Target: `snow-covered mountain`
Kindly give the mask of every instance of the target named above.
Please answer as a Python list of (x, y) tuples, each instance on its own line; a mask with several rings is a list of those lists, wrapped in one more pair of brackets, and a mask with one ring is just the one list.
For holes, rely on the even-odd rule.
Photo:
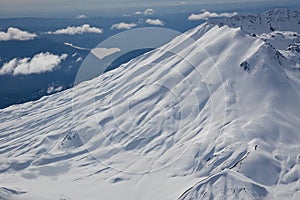
[(269, 33), (277, 30), (284, 31), (289, 31), (300, 32), (300, 10), (278, 9), (272, 9), (263, 13), (257, 14), (242, 14), (233, 16), (228, 18), (224, 18), (220, 20), (216, 19), (211, 20), (211, 23), (216, 23), (225, 24), (229, 26), (234, 28), (241, 27), (242, 30), (248, 33), (257, 34), (259, 35), (265, 33)]
[(208, 23), (215, 24), (222, 26), (226, 25), (232, 28), (240, 28), (245, 33), (251, 36), (259, 38), (263, 40), (266, 44), (270, 45), (291, 62), (293, 62), (292, 66), (300, 67), (300, 52), (299, 48), (300, 40), (300, 10), (278, 9), (272, 9), (260, 14), (244, 14), (236, 15), (232, 17), (219, 19), (213, 19)]
[[(204, 23), (166, 44), (92, 80), (81, 83), (72, 89), (43, 98), (37, 101), (9, 107), (0, 111), (0, 199), (127, 199), (265, 199), (300, 199), (300, 103), (300, 76), (299, 65), (267, 41), (268, 37), (252, 35), (237, 28), (211, 23)], [(298, 52), (299, 46), (293, 45), (289, 51)]]

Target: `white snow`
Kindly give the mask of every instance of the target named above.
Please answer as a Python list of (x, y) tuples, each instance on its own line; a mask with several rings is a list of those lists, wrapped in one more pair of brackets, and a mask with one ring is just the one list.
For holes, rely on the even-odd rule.
[(44, 97), (37, 101), (13, 106), (0, 110), (0, 183), (2, 187), (15, 189), (26, 193), (13, 194), (4, 190), (15, 199), (79, 199), (159, 199), (163, 200), (180, 199), (222, 198), (235, 199), (298, 199), (300, 195), (300, 116), (300, 73), (288, 58), (278, 54), (277, 50), (260, 38), (251, 36), (237, 28), (207, 24), (202, 24), (166, 44), (92, 80), (81, 83), (72, 89)]

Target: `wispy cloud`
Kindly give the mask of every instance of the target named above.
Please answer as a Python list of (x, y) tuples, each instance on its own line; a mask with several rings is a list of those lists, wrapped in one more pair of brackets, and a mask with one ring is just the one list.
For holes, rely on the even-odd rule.
[(40, 53), (31, 58), (26, 58), (18, 59), (20, 58), (15, 58), (4, 64), (0, 70), (0, 75), (10, 74), (11, 75), (19, 75), (38, 74), (53, 71), (61, 62), (67, 58), (67, 54), (58, 55), (54, 55), (48, 52), (44, 53)]
[(153, 15), (155, 13), (154, 9), (149, 8), (144, 11), (144, 15)]
[(136, 14), (134, 15), (139, 15), (144, 14), (140, 11), (138, 11), (134, 13)]
[(30, 33), (26, 31), (23, 31), (17, 28), (11, 27), (7, 29), (7, 32), (0, 32), (0, 41), (18, 40), (24, 41), (27, 40), (31, 40), (38, 36), (34, 33)]
[(149, 8), (143, 11), (137, 11), (136, 10), (135, 15), (142, 15), (142, 14), (146, 16), (152, 15), (155, 14), (155, 10), (151, 8)]
[(54, 86), (50, 86), (47, 90), (47, 94), (50, 94), (62, 91), (63, 89), (63, 87), (61, 86), (56, 87)]
[(67, 46), (69, 46), (73, 48), (85, 51), (89, 50), (91, 49), (81, 47), (74, 45), (71, 43), (64, 42), (66, 43), (63, 43)]
[(180, 1), (182, 2), (177, 2), (171, 3), (171, 5), (178, 6), (188, 5), (188, 3), (184, 1)]
[(202, 10), (202, 12), (198, 14), (191, 14), (188, 18), (188, 20), (201, 20), (211, 18), (226, 17), (230, 17), (238, 14), (237, 12), (229, 13), (225, 12), (223, 13), (219, 13), (211, 12), (204, 10)]
[(66, 28), (57, 30), (53, 32), (46, 32), (49, 34), (66, 34), (71, 35), (87, 33), (95, 33), (100, 34), (104, 31), (101, 29), (96, 27), (92, 27), (88, 24), (84, 24), (81, 26), (76, 26), (78, 27), (73, 26), (69, 26)]
[(148, 19), (147, 18), (146, 23), (150, 25), (163, 26), (164, 24), (164, 22), (159, 19)]
[(82, 62), (83, 58), (81, 57), (79, 57), (76, 59), (76, 63)]
[(134, 23), (130, 23), (120, 22), (122, 23), (115, 24), (111, 26), (111, 29), (130, 29), (137, 26), (138, 25)]
[(86, 19), (88, 17), (86, 15), (82, 14), (75, 17), (77, 19)]

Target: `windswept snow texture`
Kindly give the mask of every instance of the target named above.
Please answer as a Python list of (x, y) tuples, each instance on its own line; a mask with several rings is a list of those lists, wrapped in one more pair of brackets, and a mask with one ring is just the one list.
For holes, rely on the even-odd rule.
[[(300, 72), (295, 63), (261, 38), (252, 36), (236, 28), (205, 23), (176, 38), (162, 47), (145, 54), (125, 64), (94, 79), (80, 84), (73, 88), (41, 99), (37, 101), (9, 107), (0, 111), (0, 192), (5, 191), (5, 198), (18, 199), (69, 199), (73, 200), (116, 199), (159, 200), (188, 199), (300, 199), (300, 103)], [(19, 188), (17, 193), (9, 192), (4, 188)]]

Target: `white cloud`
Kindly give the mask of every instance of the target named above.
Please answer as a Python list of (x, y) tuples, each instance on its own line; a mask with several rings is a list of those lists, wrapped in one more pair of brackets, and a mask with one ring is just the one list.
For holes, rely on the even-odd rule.
[(7, 32), (1, 32), (0, 30), (0, 41), (18, 40), (24, 41), (27, 40), (31, 40), (38, 36), (34, 33), (30, 33), (26, 31), (23, 31), (17, 28), (11, 27), (9, 28), (8, 28)]
[(49, 34), (67, 34), (71, 35), (87, 33), (97, 33), (99, 34), (103, 32), (103, 30), (99, 28), (95, 27), (92, 27), (88, 24), (83, 24), (85, 25), (75, 27), (73, 26), (68, 26), (68, 27), (64, 29), (60, 29), (53, 32), (46, 32)]
[(137, 26), (137, 24), (133, 23), (128, 23), (120, 22), (122, 23), (115, 24), (111, 26), (111, 29), (130, 29)]
[(86, 19), (88, 17), (86, 15), (82, 14), (75, 17), (77, 19)]
[(76, 60), (76, 63), (81, 62), (83, 60), (82, 57), (78, 57)]
[(146, 9), (144, 12), (144, 15), (153, 15), (155, 13), (154, 9), (148, 8), (150, 9)]
[(188, 5), (188, 3), (184, 1), (180, 1), (182, 2), (171, 2), (170, 5), (175, 6), (183, 6)]
[(164, 24), (164, 22), (159, 19), (147, 19), (146, 22), (147, 24), (159, 26), (163, 26)]
[(50, 94), (62, 91), (63, 89), (63, 87), (61, 86), (56, 87), (52, 86), (50, 86), (47, 90), (47, 94)]
[(37, 54), (32, 58), (23, 58), (21, 59), (15, 58), (4, 64), (0, 70), (0, 75), (10, 74), (15, 75), (19, 75), (38, 74), (53, 71), (61, 62), (67, 58), (67, 54), (62, 54), (61, 56), (57, 55), (54, 55), (48, 52), (44, 53), (41, 53)]
[(63, 43), (67, 46), (77, 49), (85, 51), (89, 50), (91, 49), (81, 47), (74, 45), (71, 43), (64, 42), (66, 43)]
[(146, 10), (142, 12), (143, 11), (137, 11), (136, 10), (135, 15), (138, 15), (145, 14), (143, 15), (147, 16), (155, 14), (155, 13), (154, 9), (150, 8), (146, 9)]
[(225, 17), (230, 17), (238, 14), (237, 12), (229, 13), (217, 13), (211, 12), (204, 10), (203, 9), (202, 13), (196, 14), (191, 14), (188, 18), (188, 20), (201, 20), (210, 18)]

